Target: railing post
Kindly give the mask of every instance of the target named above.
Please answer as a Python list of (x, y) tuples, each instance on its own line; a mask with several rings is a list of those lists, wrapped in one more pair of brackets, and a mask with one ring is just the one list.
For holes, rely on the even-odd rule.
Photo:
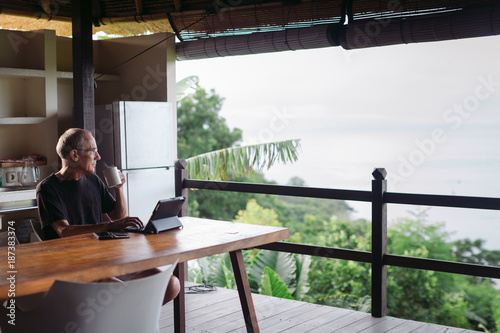
[(187, 163), (185, 159), (180, 159), (175, 162), (175, 196), (182, 196), (186, 197), (186, 201), (183, 205), (179, 216), (188, 216), (188, 189), (183, 187), (184, 179), (188, 178), (187, 177), (187, 168), (186, 170)]
[[(188, 276), (188, 267), (187, 262), (179, 262), (173, 273), (179, 279), (180, 287), (180, 294), (173, 300), (174, 316), (174, 333), (185, 333), (186, 331), (185, 321), (186, 321), (185, 315), (186, 311), (184, 287), (185, 289), (185, 282)], [(180, 159), (175, 162), (175, 196), (185, 196), (186, 200), (183, 205), (179, 214), (179, 216), (188, 216), (188, 189), (183, 186), (184, 181), (187, 177), (187, 172), (186, 168), (187, 164), (186, 160)]]
[(376, 168), (372, 174), (374, 178), (372, 181), (372, 266), (372, 316), (377, 317), (382, 317), (386, 315), (387, 305), (387, 268), (384, 262), (384, 257), (387, 252), (387, 213), (386, 204), (383, 199), (387, 188), (387, 181), (385, 178), (388, 172), (383, 168)]

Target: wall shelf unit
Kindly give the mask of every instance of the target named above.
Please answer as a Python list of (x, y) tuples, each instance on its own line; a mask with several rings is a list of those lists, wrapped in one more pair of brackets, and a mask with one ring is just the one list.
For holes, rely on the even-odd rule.
[[(33, 154), (46, 156), (47, 164), (40, 167), (41, 178), (45, 177), (59, 168), (59, 160), (55, 148), (59, 136), (64, 130), (73, 126), (73, 106), (74, 105), (72, 39), (55, 35), (55, 31), (45, 30), (23, 32), (0, 29), (0, 159), (14, 159)], [(158, 46), (135, 61), (117, 65), (134, 56), (150, 45), (160, 44), (170, 34), (156, 34), (144, 36), (99, 40), (93, 42), (95, 76), (97, 83), (95, 90), (95, 104), (100, 105), (109, 104), (116, 100), (171, 101), (175, 106), (175, 43), (173, 39)], [(14, 188), (0, 187), (0, 215), (5, 214), (11, 219), (19, 221), (27, 214), (32, 214), (31, 210), (36, 210), (35, 190), (21, 187)]]

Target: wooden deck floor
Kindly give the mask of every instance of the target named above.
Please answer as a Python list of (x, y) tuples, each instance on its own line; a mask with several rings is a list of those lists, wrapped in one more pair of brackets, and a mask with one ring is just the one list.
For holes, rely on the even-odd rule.
[[(470, 333), (474, 331), (400, 319), (392, 317), (374, 318), (370, 314), (291, 300), (286, 300), (262, 295), (252, 294), (258, 318), (260, 331), (264, 333), (275, 333), (279, 332), (296, 333), (311, 333), (334, 332), (349, 333), (353, 332), (374, 333), (388, 332), (393, 333)], [(202, 294), (186, 294), (186, 331), (192, 333), (201, 333), (246, 332), (237, 291), (220, 288), (213, 292)], [(167, 333), (174, 332), (172, 302), (163, 307), (160, 325), (160, 333)]]

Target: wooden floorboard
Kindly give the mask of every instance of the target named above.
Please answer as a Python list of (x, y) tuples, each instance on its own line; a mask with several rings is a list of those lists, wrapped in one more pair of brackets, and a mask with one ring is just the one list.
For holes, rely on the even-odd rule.
[[(252, 294), (261, 333), (276, 333), (280, 332), (293, 333), (322, 333), (326, 332), (349, 333), (471, 333), (478, 332), (462, 329), (390, 317), (376, 318), (366, 313), (290, 300), (286, 300), (267, 296)], [(216, 291), (196, 294), (186, 294), (186, 333), (245, 333), (246, 330), (237, 291), (217, 287)], [(173, 304), (171, 302), (163, 307), (160, 322), (160, 333), (169, 333), (174, 332), (173, 319)]]

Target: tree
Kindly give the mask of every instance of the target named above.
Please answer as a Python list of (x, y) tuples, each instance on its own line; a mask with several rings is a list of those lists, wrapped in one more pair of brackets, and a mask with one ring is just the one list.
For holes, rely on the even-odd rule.
[(195, 92), (183, 98), (179, 101), (177, 106), (178, 140), (178, 154), (179, 158), (187, 158), (227, 147), (231, 147), (236, 143), (240, 141), (242, 137), (242, 131), (237, 128), (230, 130), (227, 125), (224, 118), (219, 115), (224, 99), (215, 93), (213, 89), (208, 92), (203, 88), (198, 86)]
[[(222, 161), (223, 171), (218, 173), (224, 180), (228, 170), (235, 169), (229, 166), (235, 164), (233, 160), (221, 160), (225, 156), (234, 156), (235, 150), (231, 150), (231, 154), (225, 154), (221, 157), (206, 153), (217, 151), (229, 152), (231, 148), (241, 140), (242, 135), (240, 129), (229, 129), (224, 119), (219, 114), (224, 99), (216, 94), (213, 89), (208, 93), (198, 85), (194, 93), (190, 94), (178, 101), (178, 157), (187, 158), (189, 164), (193, 163), (196, 167), (189, 168), (196, 173), (202, 164), (211, 168), (206, 174), (214, 176), (213, 169), (218, 169), (219, 163), (205, 163), (200, 161)], [(245, 208), (246, 203), (249, 199), (263, 196), (246, 193), (233, 193), (210, 190), (210, 191), (190, 191), (189, 210), (191, 216), (228, 220), (232, 220), (238, 211)], [(280, 160), (296, 159), (296, 150), (299, 148), (296, 143), (285, 142), (273, 147), (274, 143), (258, 145), (245, 151), (248, 161), (248, 156), (253, 156), (252, 164), (255, 160), (259, 164), (273, 165), (278, 155)], [(268, 183), (262, 174), (252, 169), (252, 174), (231, 174), (232, 180), (245, 182)], [(183, 91), (191, 87), (190, 83), (196, 80), (182, 80)], [(250, 168), (239, 165), (240, 169), (246, 171)], [(269, 201), (275, 201), (273, 196)]]
[[(177, 105), (178, 125), (178, 158), (187, 158), (214, 150), (232, 146), (242, 139), (242, 133), (240, 129), (229, 129), (224, 118), (219, 115), (224, 99), (217, 95), (213, 89), (209, 92), (197, 85), (194, 93), (187, 95), (178, 101)], [(190, 191), (189, 196), (189, 215), (227, 220), (232, 220), (237, 211), (244, 208), (249, 196), (238, 197), (226, 192), (210, 191)]]
[[(487, 250), (483, 248), (484, 240), (478, 239), (473, 241), (469, 239), (461, 239), (463, 240), (458, 240), (452, 243), (452, 256), (460, 262), (484, 265), (496, 266), (500, 266), (500, 250)], [(468, 279), (475, 284), (487, 283), (493, 286), (494, 282), (490, 279), (470, 276)]]
[[(354, 303), (370, 294), (370, 264), (334, 259), (314, 257), (311, 263), (309, 278), (310, 282), (310, 289), (305, 298), (308, 302), (317, 303), (324, 303), (324, 299), (329, 297), (331, 301), (349, 296)], [(370, 251), (371, 233), (369, 222), (364, 221), (343, 221), (333, 217), (327, 220), (322, 220), (307, 214), (303, 222), (305, 226), (300, 233), (302, 242), (323, 246), (352, 249), (366, 251)], [(349, 308), (356, 308), (349, 303)]]

